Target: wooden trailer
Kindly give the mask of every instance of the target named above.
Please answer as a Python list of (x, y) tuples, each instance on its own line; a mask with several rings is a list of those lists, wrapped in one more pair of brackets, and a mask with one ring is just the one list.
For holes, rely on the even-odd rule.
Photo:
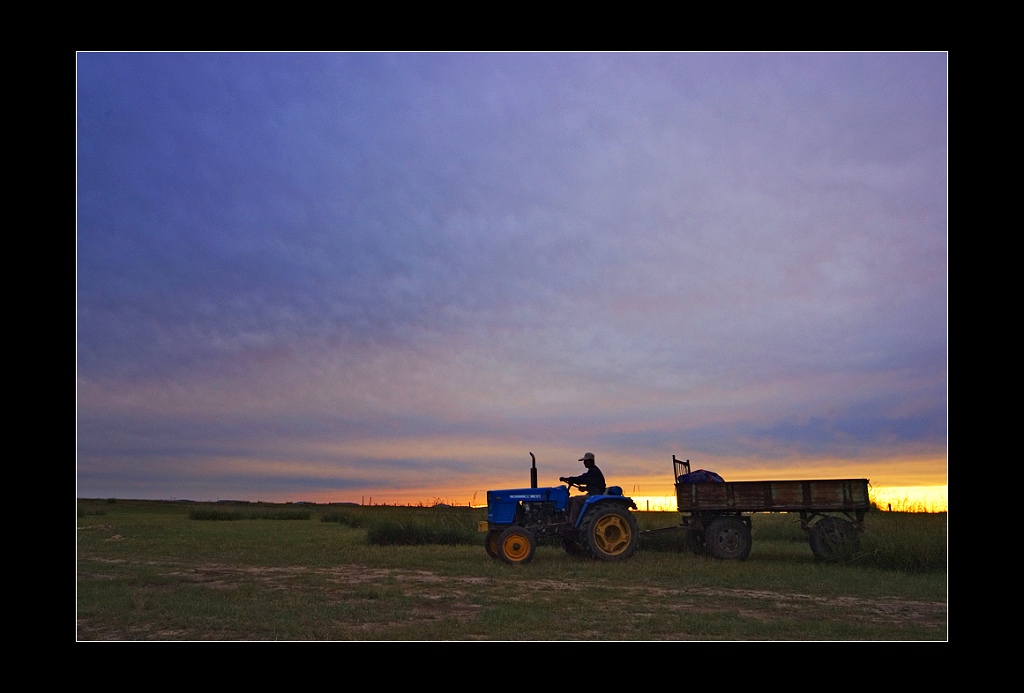
[(808, 532), (810, 548), (818, 560), (841, 561), (852, 557), (859, 549), (864, 517), (870, 506), (867, 479), (826, 479), (688, 483), (687, 476), (691, 473), (689, 460), (679, 460), (673, 454), (673, 466), (678, 508), (681, 515), (679, 528), (687, 531), (687, 544), (697, 554), (708, 554), (720, 559), (743, 560), (749, 553), (752, 544), (750, 514), (772, 512), (799, 514), (802, 529)]

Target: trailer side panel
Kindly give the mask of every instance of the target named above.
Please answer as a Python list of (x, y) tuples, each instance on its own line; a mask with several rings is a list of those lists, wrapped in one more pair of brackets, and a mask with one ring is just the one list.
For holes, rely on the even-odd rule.
[(689, 484), (676, 484), (678, 509), (682, 513), (715, 511), (730, 512), (764, 512), (839, 511), (868, 510), (870, 502), (868, 495), (868, 479), (834, 479), (830, 480), (764, 481)]

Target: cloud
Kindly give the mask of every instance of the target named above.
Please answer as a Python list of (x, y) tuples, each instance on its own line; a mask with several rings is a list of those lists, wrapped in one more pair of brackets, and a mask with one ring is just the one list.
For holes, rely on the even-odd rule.
[[(620, 455), (657, 457), (673, 447), (774, 465), (787, 461), (929, 454), (944, 461), (946, 426), (946, 62), (944, 54), (232, 54), (80, 53), (78, 103), (78, 386), (79, 478), (116, 485), (117, 473), (103, 472), (110, 459), (136, 459), (138, 468), (177, 469), (176, 459), (189, 460), (193, 471), (162, 475), (159, 489), (174, 488), (176, 478), (203, 478), (237, 496), (252, 489), (226, 460), (265, 460), (277, 470), (268, 489), (298, 489), (332, 477), (341, 489), (367, 483), (406, 484), (379, 444), (447, 448), (453, 476), (494, 465), (502, 449), (542, 442), (558, 450), (603, 444)], [(432, 459), (401, 465), (415, 477), (438, 462)]]

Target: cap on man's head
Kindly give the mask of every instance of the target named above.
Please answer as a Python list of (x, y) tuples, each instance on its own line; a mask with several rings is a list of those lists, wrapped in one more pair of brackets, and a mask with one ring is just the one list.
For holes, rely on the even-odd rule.
[(594, 461), (595, 457), (593, 453), (591, 452), (586, 452), (583, 457), (578, 460), (579, 461)]

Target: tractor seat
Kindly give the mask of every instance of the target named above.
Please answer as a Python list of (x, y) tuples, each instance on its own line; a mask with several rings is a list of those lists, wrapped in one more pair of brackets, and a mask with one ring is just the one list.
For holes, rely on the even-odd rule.
[(605, 490), (605, 495), (616, 496), (622, 496), (623, 494), (622, 488), (619, 486), (610, 486)]

